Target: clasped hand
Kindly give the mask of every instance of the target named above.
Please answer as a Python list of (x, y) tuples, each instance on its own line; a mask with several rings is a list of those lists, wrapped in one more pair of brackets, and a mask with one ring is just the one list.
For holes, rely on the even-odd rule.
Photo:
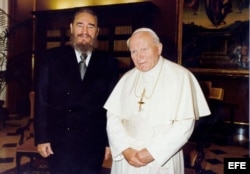
[(42, 143), (44, 144), (40, 144), (37, 146), (37, 150), (42, 157), (46, 158), (51, 155), (53, 154), (52, 147), (51, 149), (51, 144), (49, 143)]
[(146, 165), (154, 160), (154, 159), (147, 149), (138, 150), (131, 148), (129, 148), (125, 150), (124, 149), (123, 154), (125, 158), (129, 164), (135, 167), (141, 167)]

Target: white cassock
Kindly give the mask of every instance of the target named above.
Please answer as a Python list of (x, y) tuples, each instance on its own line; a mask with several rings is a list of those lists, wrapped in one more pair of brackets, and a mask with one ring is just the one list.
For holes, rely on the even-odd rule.
[[(184, 168), (183, 155), (181, 149), (188, 140), (193, 131), (195, 120), (202, 116), (210, 115), (210, 112), (206, 100), (198, 83), (194, 76), (188, 70), (177, 64), (160, 57), (156, 66), (148, 72), (141, 72), (135, 68), (124, 74), (112, 92), (104, 106), (107, 111), (107, 131), (113, 160), (111, 174), (184, 174)], [(122, 154), (123, 151), (129, 147), (140, 150), (146, 148), (154, 158), (154, 161), (143, 167), (137, 168), (129, 165)], [(139, 102), (141, 99), (145, 103), (140, 106)], [(145, 94), (142, 93), (145, 88)]]

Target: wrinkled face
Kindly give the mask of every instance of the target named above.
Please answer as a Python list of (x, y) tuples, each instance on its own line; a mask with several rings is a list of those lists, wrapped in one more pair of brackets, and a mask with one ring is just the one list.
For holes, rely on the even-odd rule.
[(137, 33), (136, 33), (130, 38), (129, 47), (131, 55), (133, 62), (137, 69), (143, 72), (145, 72), (151, 70), (157, 63), (161, 54), (162, 50), (162, 44), (160, 43), (156, 43), (156, 42), (152, 36), (147, 32), (139, 32)]
[(70, 24), (71, 34), (71, 41), (74, 47), (80, 51), (83, 52), (91, 51), (94, 47), (95, 42), (98, 35), (99, 29), (97, 25), (97, 21), (96, 17), (88, 13), (84, 12), (82, 12), (77, 15), (74, 20), (73, 23)]

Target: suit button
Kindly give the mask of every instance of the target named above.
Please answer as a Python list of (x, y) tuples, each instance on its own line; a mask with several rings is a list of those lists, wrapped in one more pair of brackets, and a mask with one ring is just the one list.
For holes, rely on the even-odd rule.
[(68, 112), (71, 112), (73, 110), (69, 109)]
[(67, 128), (67, 131), (71, 130), (69, 129), (71, 128)]
[(68, 95), (70, 95), (70, 92), (65, 93)]

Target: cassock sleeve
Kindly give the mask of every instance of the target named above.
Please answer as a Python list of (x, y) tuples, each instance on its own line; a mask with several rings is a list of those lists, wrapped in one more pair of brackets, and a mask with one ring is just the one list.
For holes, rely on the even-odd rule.
[(154, 158), (161, 166), (165, 164), (173, 155), (181, 149), (183, 145), (187, 142), (191, 135), (193, 131), (195, 122), (195, 119), (185, 119), (187, 120), (182, 120), (174, 121), (171, 127), (167, 129), (160, 134), (159, 134), (152, 138), (152, 140), (150, 144), (146, 147), (150, 153)]
[(120, 118), (114, 114), (110, 113), (112, 112), (107, 111), (107, 132), (109, 140), (110, 140), (109, 143), (111, 150), (113, 159), (116, 160), (120, 160), (124, 158), (122, 154), (122, 152), (126, 149), (130, 147), (129, 141), (122, 124), (121, 118)]

